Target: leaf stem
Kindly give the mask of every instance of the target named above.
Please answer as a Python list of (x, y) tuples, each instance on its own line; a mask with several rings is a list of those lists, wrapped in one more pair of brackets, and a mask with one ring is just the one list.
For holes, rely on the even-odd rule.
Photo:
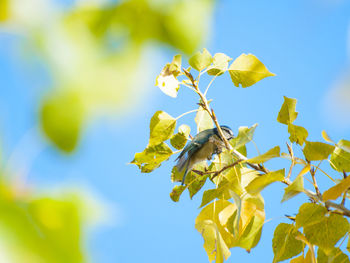
[(182, 117), (186, 115), (191, 113), (196, 112), (199, 110), (197, 109), (193, 109), (195, 110), (191, 110), (180, 115), (176, 118), (175, 119), (177, 120)]

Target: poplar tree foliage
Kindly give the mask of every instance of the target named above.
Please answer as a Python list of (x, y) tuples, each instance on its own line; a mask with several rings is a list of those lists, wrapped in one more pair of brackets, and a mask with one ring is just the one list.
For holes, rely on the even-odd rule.
[[(284, 101), (277, 117), (278, 122), (285, 125), (290, 136), (286, 151), (281, 153), (279, 146), (272, 147), (269, 151), (257, 156), (247, 156), (246, 146), (253, 138), (256, 126), (248, 127), (240, 127), (237, 136), (229, 142), (225, 140), (220, 129), (219, 121), (206, 96), (208, 89), (215, 78), (228, 72), (235, 86), (246, 88), (267, 77), (274, 76), (258, 58), (251, 54), (242, 54), (232, 62), (230, 57), (222, 53), (218, 53), (213, 56), (205, 49), (190, 58), (188, 62), (191, 67), (183, 68), (180, 54), (176, 55), (171, 63), (165, 66), (156, 80), (156, 85), (166, 94), (175, 98), (181, 86), (192, 89), (199, 97), (199, 106), (194, 120), (197, 126), (197, 132), (216, 126), (225, 142), (227, 149), (210, 161), (205, 161), (196, 165), (186, 178), (185, 185), (175, 185), (169, 197), (177, 203), (186, 189), (192, 199), (207, 182), (212, 185), (211, 189), (204, 191), (202, 195), (201, 210), (195, 222), (195, 227), (204, 239), (204, 247), (210, 262), (222, 262), (230, 257), (230, 247), (240, 247), (248, 251), (258, 245), (266, 217), (263, 197), (260, 192), (269, 185), (276, 182), (285, 187), (281, 202), (286, 201), (301, 193), (307, 195), (310, 201), (301, 205), (296, 216), (286, 223), (280, 223), (275, 229), (272, 241), (272, 247), (274, 254), (273, 263), (290, 259), (291, 263), (316, 262), (323, 263), (350, 262), (348, 257), (344, 252), (346, 248), (349, 252), (349, 243), (345, 242), (349, 233), (349, 224), (347, 219), (350, 215), (350, 210), (346, 209), (350, 179), (347, 175), (350, 170), (350, 141), (344, 140), (337, 142), (332, 141), (325, 131), (321, 131), (324, 142), (308, 141), (308, 132), (305, 128), (294, 124), (298, 114), (296, 110), (296, 99), (284, 97)], [(178, 119), (189, 112), (175, 118), (163, 111), (157, 111), (150, 120), (150, 138), (147, 146), (142, 152), (136, 153), (131, 163), (137, 165), (142, 173), (150, 173), (156, 169), (173, 155), (178, 153), (191, 138), (189, 125), (181, 124), (176, 131)], [(271, 172), (264, 164), (272, 158), (284, 158), (290, 160), (291, 165)], [(317, 185), (316, 176), (329, 176), (331, 187), (322, 193)], [(204, 91), (200, 84), (200, 77), (205, 74), (211, 75), (213, 79)], [(170, 173), (172, 182), (181, 182), (183, 175), (174, 167)], [(334, 170), (331, 176), (319, 168), (322, 162), (328, 163)], [(303, 156), (296, 156), (293, 150), (294, 145), (300, 145)], [(303, 185), (306, 179), (312, 182), (312, 189), (308, 189)], [(302, 168), (298, 174), (292, 173), (293, 167)]]

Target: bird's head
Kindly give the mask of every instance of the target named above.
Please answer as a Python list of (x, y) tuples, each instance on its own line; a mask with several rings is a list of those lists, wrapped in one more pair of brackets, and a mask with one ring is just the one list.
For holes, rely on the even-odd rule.
[(234, 135), (230, 127), (226, 126), (227, 125), (224, 125), (220, 126), (222, 130), (223, 134), (228, 141), (234, 138)]

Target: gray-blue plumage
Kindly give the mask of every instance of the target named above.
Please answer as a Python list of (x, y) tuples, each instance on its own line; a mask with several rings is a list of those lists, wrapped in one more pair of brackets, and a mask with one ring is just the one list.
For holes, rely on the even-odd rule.
[[(195, 136), (191, 142), (187, 144), (180, 154), (176, 160), (178, 160), (176, 165), (179, 172), (182, 172), (185, 168), (184, 177), (183, 175), (182, 185), (184, 184), (187, 173), (192, 169), (195, 164), (205, 160), (210, 160), (214, 154), (220, 154), (225, 145), (218, 132), (217, 128), (213, 128), (202, 131)], [(226, 139), (229, 140), (233, 138), (233, 132), (228, 126), (220, 126)]]

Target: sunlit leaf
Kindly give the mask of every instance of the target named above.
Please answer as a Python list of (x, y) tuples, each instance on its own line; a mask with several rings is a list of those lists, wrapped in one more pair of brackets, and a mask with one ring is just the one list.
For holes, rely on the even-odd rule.
[(330, 160), (332, 167), (338, 171), (343, 172), (343, 171), (348, 172), (350, 172), (350, 141), (344, 140), (340, 140), (336, 145), (335, 149), (331, 156)]
[(201, 204), (200, 207), (202, 207), (206, 205), (216, 198), (219, 197), (220, 194), (222, 194), (222, 190), (214, 189), (211, 189), (204, 191)]
[(292, 124), (297, 117), (298, 116), (298, 112), (296, 112), (296, 104), (297, 100), (292, 98), (287, 98), (289, 97), (284, 96), (284, 101), (278, 115), (277, 120), (279, 122), (286, 125), (291, 124)]
[(296, 236), (301, 234), (292, 224), (280, 223), (275, 230), (273, 239), (272, 244), (273, 248), (274, 256), (273, 262), (279, 262), (293, 257), (297, 255), (302, 252), (304, 246), (302, 242), (296, 239)]
[(156, 83), (155, 85), (159, 87), (166, 95), (173, 97), (177, 97), (177, 93), (179, 89), (179, 82), (176, 77), (180, 74), (181, 70), (181, 55), (175, 55), (173, 59), (172, 63), (168, 63), (163, 69), (156, 79)]
[(178, 202), (180, 198), (181, 195), (186, 188), (187, 187), (180, 185), (176, 185), (178, 186), (175, 186), (170, 194), (171, 199), (175, 202)]
[(320, 220), (315, 223), (310, 225), (304, 226), (304, 233), (306, 237), (310, 243), (318, 246), (327, 252), (332, 249), (341, 238), (348, 232), (349, 228), (349, 224), (347, 220), (342, 216), (331, 212), (329, 216), (324, 216), (323, 220)]
[(334, 148), (334, 146), (325, 143), (319, 142), (312, 142), (306, 141), (305, 144), (303, 151), (305, 158), (309, 161), (315, 161), (327, 159), (329, 155), (333, 152)]
[[(196, 219), (195, 226), (197, 230), (201, 233), (204, 240), (204, 247), (208, 255), (209, 261), (211, 262), (214, 260), (221, 263), (230, 256), (229, 246), (227, 245), (231, 243), (232, 234), (228, 232), (227, 228), (223, 226), (227, 223), (227, 218), (232, 214), (234, 209), (234, 205), (229, 202), (225, 200), (219, 200), (210, 204), (204, 208), (202, 210)], [(225, 216), (220, 219), (220, 215), (225, 209)]]
[(306, 261), (305, 262), (304, 255), (300, 255), (300, 256), (291, 260), (290, 263), (313, 263), (310, 261), (311, 262)]
[(208, 69), (207, 73), (210, 75), (218, 76), (223, 74), (228, 68), (228, 62), (232, 60), (231, 58), (226, 55), (222, 53), (216, 53), (213, 58), (213, 63), (212, 65), (208, 67)]
[(295, 180), (288, 186), (286, 187), (284, 191), (285, 191), (281, 202), (287, 201), (288, 200), (301, 192), (305, 191), (304, 190), (304, 180), (303, 176), (297, 176)]
[(329, 136), (326, 132), (327, 131), (322, 130), (322, 136), (325, 141), (329, 143), (336, 144), (334, 142)]
[(149, 173), (160, 166), (162, 162), (168, 159), (173, 153), (171, 149), (164, 143), (163, 143), (153, 146), (148, 146), (143, 152), (137, 153), (136, 153), (133, 161), (131, 161), (131, 164), (134, 164), (138, 166), (142, 173)]
[(196, 180), (193, 181), (191, 185), (189, 185), (188, 190), (189, 190), (190, 198), (192, 199), (194, 195), (198, 193), (204, 185), (209, 175), (205, 174), (207, 175), (198, 175), (196, 179)]
[(278, 181), (282, 181), (284, 178), (285, 173), (285, 169), (281, 169), (281, 170), (276, 171), (268, 173), (269, 174), (264, 174), (256, 178), (248, 184), (249, 185), (245, 188), (248, 193), (252, 194), (256, 194), (262, 191), (265, 187), (274, 182)]
[(41, 109), (41, 122), (42, 128), (49, 139), (61, 150), (68, 152), (72, 152), (77, 146), (81, 131), (83, 120), (83, 106), (78, 95), (71, 93), (67, 93), (65, 94), (55, 94), (57, 95), (45, 99)]
[(150, 131), (149, 146), (154, 146), (159, 144), (163, 142), (172, 137), (173, 134), (175, 129), (176, 123), (176, 119), (173, 118), (173, 117), (166, 113), (162, 111), (157, 111), (153, 116), (151, 119), (150, 124)]
[(314, 224), (324, 220), (324, 217), (327, 212), (327, 210), (324, 206), (316, 204), (310, 203), (305, 203), (299, 208), (299, 212), (296, 216), (296, 227), (298, 228), (303, 227), (307, 227)]
[(337, 247), (338, 248), (334, 248), (330, 251), (326, 251), (328, 252), (326, 253), (320, 248), (318, 249), (317, 256), (317, 263), (349, 263), (350, 261), (348, 255), (347, 255), (344, 253)]
[(246, 162), (260, 164), (258, 163), (263, 163), (273, 158), (279, 157), (280, 155), (280, 147), (278, 146), (276, 146), (265, 153), (256, 157), (251, 158), (246, 161)]
[(186, 125), (181, 125), (178, 130), (178, 133), (175, 134), (171, 137), (170, 142), (172, 146), (176, 149), (180, 150), (181, 149), (186, 145), (188, 137), (190, 133), (190, 127)]
[(237, 227), (234, 229), (235, 237), (231, 246), (233, 247), (238, 246), (247, 250), (248, 252), (257, 245), (261, 237), (261, 233), (265, 218), (264, 203), (262, 198), (260, 195), (252, 196), (248, 194), (240, 203), (240, 208), (237, 213), (240, 217), (237, 217), (238, 221), (238, 229)]
[(349, 189), (350, 185), (350, 176), (348, 176), (348, 177), (342, 180), (336, 185), (330, 188), (324, 192), (322, 196), (324, 202), (325, 201), (330, 200), (334, 200), (336, 199)]
[(288, 131), (290, 135), (290, 137), (289, 138), (292, 143), (295, 142), (300, 145), (302, 146), (306, 140), (306, 139), (308, 136), (308, 132), (304, 127), (291, 124), (288, 124)]
[(200, 71), (208, 67), (213, 61), (213, 59), (211, 55), (208, 51), (208, 50), (204, 48), (203, 51), (204, 52), (199, 52), (199, 51), (189, 59), (189, 62), (190, 66), (198, 71)]
[(232, 81), (237, 88), (240, 84), (244, 88), (251, 86), (264, 78), (271, 76), (275, 76), (275, 74), (269, 72), (263, 63), (259, 61), (257, 57), (251, 54), (242, 54), (231, 64), (228, 70), (230, 74)]
[(174, 182), (182, 182), (184, 172), (179, 172), (176, 165), (172, 168), (171, 175), (171, 181)]
[(258, 124), (254, 124), (253, 126), (249, 128), (245, 126), (239, 127), (239, 131), (237, 136), (234, 138), (230, 140), (230, 142), (231, 146), (235, 149), (240, 149), (238, 148), (242, 147), (249, 142), (252, 141), (255, 130)]
[(208, 129), (213, 128), (214, 126), (213, 122), (210, 116), (207, 111), (203, 110), (204, 109), (200, 106), (195, 117), (195, 121), (197, 125), (197, 132), (199, 132)]

